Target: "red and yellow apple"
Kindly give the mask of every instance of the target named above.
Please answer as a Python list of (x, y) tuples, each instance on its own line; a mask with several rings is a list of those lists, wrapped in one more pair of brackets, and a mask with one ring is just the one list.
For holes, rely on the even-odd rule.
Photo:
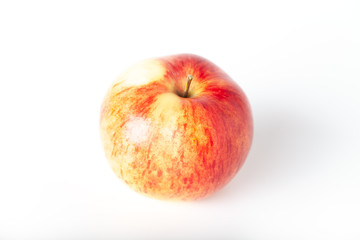
[(252, 142), (253, 126), (251, 110), (246, 96), (239, 86), (223, 71), (213, 63), (199, 56), (187, 54), (183, 54), (142, 61), (124, 72), (112, 85), (106, 95), (101, 108), (100, 127), (101, 136), (107, 159), (116, 175), (137, 192), (159, 199), (174, 200), (193, 200), (207, 197), (220, 189), (232, 179), (244, 163)]

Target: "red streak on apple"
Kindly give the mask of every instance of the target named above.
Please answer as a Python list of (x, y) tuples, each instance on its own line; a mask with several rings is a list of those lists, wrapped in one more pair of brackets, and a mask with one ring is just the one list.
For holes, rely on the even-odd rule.
[[(154, 198), (170, 200), (194, 200), (206, 197), (216, 192), (228, 183), (235, 175), (243, 164), (251, 146), (253, 131), (253, 124), (250, 106), (245, 94), (235, 82), (217, 66), (204, 58), (195, 55), (184, 54), (155, 59), (147, 60), (129, 69), (111, 86), (102, 104), (100, 122), (100, 129), (106, 156), (114, 172), (127, 184), (136, 191)], [(183, 97), (188, 75), (193, 76), (188, 97)]]

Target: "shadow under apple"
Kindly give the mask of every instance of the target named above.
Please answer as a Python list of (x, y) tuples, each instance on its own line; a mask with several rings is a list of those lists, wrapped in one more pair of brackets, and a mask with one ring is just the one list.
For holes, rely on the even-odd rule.
[(236, 201), (248, 195), (266, 188), (273, 188), (283, 184), (291, 184), (292, 181), (298, 181), (306, 176), (309, 172), (319, 170), (322, 166), (326, 165), (324, 158), (317, 157), (329, 148), (332, 144), (331, 131), (327, 125), (314, 121), (308, 113), (295, 110), (289, 111), (274, 111), (269, 109), (254, 116), (254, 136), (252, 146), (250, 152), (244, 165), (235, 177), (230, 183), (217, 193), (201, 201), (211, 202), (225, 200)]

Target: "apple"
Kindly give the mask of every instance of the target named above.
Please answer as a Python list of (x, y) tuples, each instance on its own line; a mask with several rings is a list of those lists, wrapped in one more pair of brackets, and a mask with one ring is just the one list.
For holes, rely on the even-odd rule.
[(106, 156), (115, 174), (134, 190), (147, 196), (159, 199), (188, 201), (204, 198), (214, 193), (226, 185), (236, 174), (244, 163), (251, 145), (253, 133), (253, 122), (250, 106), (246, 96), (239, 86), (223, 71), (213, 63), (199, 56), (190, 54), (176, 55), (145, 60), (126, 70), (112, 85), (108, 91), (101, 107), (100, 126), (100, 132)]

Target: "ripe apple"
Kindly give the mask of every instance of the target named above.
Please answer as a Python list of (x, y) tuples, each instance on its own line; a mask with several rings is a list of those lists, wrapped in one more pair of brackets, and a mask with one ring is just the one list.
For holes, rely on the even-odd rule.
[(240, 88), (229, 76), (213, 63), (199, 56), (188, 54), (182, 54), (142, 61), (124, 72), (113, 84), (106, 95), (101, 108), (100, 127), (101, 136), (107, 159), (116, 175), (137, 192), (159, 199), (174, 200), (193, 200), (206, 197), (219, 190), (233, 178), (243, 164), (251, 146), (253, 131), (252, 115), (249, 103), (244, 93)]

